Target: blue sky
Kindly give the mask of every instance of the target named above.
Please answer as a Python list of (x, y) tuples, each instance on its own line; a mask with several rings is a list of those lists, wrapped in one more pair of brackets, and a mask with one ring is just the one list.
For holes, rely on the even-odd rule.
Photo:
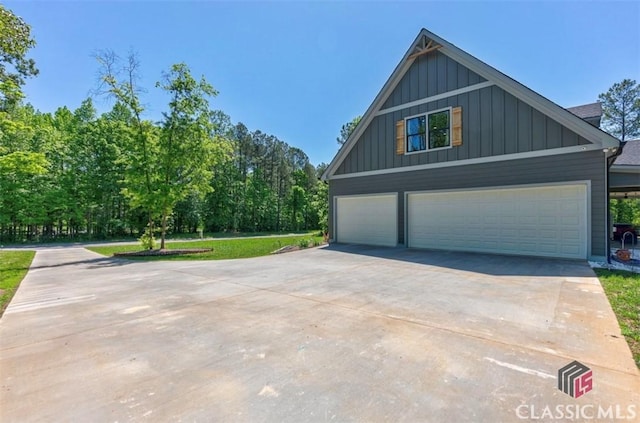
[[(267, 2), (169, 1), (53, 2), (9, 1), (3, 3), (31, 25), (38, 46), (29, 53), (36, 61), (41, 74), (26, 84), (27, 100), (44, 112), (65, 105), (75, 110), (96, 86), (98, 66), (91, 54), (100, 49), (111, 49), (122, 55), (134, 49), (142, 62), (142, 84), (148, 89), (143, 101), (148, 105), (147, 117), (157, 121), (167, 102), (153, 85), (172, 63), (186, 62), (196, 76), (203, 75), (220, 93), (211, 105), (228, 113), (234, 123), (243, 122), (251, 130), (260, 129), (304, 150), (314, 164), (331, 161), (338, 148), (336, 138), (342, 124), (365, 111), (422, 27), (435, 33), (562, 106), (568, 107), (596, 101), (598, 94), (625, 78), (640, 79), (640, 2), (382, 2)], [(107, 111), (111, 104), (96, 98), (98, 111)]]

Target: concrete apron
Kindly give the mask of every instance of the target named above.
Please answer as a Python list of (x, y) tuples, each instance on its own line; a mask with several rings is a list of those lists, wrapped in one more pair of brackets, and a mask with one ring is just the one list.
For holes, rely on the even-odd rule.
[[(56, 421), (464, 421), (572, 420), (615, 421), (607, 417), (640, 417), (640, 375), (597, 278), (584, 262), (348, 246), (321, 248), (247, 260), (198, 262), (136, 262), (105, 258), (81, 248), (41, 249), (12, 303), (0, 321), (0, 418), (1, 422)], [(575, 399), (557, 388), (557, 370), (576, 359), (592, 370), (592, 390)]]

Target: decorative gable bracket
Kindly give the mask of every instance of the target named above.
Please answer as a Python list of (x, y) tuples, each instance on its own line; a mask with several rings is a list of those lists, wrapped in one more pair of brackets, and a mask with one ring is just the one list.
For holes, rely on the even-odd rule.
[(429, 39), (425, 36), (423, 36), (419, 43), (415, 46), (413, 52), (408, 56), (407, 60), (412, 60), (419, 56), (424, 55), (441, 48), (443, 46), (433, 42), (435, 41)]

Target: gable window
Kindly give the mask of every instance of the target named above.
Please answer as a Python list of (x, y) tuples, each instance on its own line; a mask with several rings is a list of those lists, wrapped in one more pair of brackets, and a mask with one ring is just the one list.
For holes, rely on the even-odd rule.
[(411, 153), (451, 147), (451, 109), (447, 109), (416, 116), (405, 119), (406, 125), (406, 152)]
[(426, 149), (426, 115), (411, 118), (406, 120), (407, 148), (407, 152), (411, 152), (422, 151)]
[(428, 114), (429, 130), (429, 149), (441, 148), (450, 146), (450, 123), (449, 110)]

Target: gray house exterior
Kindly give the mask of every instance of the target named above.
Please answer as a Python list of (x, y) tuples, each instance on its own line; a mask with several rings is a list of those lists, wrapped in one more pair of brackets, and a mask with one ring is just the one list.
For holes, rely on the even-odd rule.
[(354, 131), (332, 161), (323, 176), (329, 185), (329, 241), (365, 244), (587, 259), (603, 259), (607, 254), (607, 158), (614, 154), (619, 145), (618, 140), (432, 33), (422, 29)]

